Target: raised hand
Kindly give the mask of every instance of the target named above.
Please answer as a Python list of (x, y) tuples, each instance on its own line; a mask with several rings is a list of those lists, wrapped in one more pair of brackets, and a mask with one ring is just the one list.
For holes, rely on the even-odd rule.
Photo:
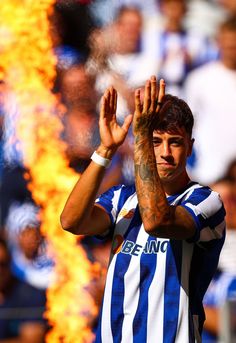
[(160, 110), (162, 100), (165, 94), (165, 83), (162, 78), (159, 83), (159, 87), (157, 90), (157, 84), (156, 77), (152, 75), (151, 79), (146, 81), (143, 102), (141, 99), (141, 92), (139, 88), (135, 92), (135, 110), (133, 122), (133, 129), (134, 135), (141, 132), (146, 134), (152, 133), (153, 123)]
[(101, 106), (99, 124), (101, 144), (105, 149), (109, 149), (113, 152), (115, 152), (119, 146), (123, 143), (127, 134), (132, 121), (132, 115), (128, 115), (125, 119), (123, 124), (121, 127), (117, 122), (116, 116), (117, 100), (117, 91), (112, 87), (108, 88), (103, 95)]

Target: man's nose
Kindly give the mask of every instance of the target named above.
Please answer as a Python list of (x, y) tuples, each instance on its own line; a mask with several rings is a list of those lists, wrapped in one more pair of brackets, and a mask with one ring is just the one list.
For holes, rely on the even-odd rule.
[(166, 142), (165, 144), (165, 141), (162, 145), (161, 156), (165, 158), (170, 156), (172, 155), (170, 145)]

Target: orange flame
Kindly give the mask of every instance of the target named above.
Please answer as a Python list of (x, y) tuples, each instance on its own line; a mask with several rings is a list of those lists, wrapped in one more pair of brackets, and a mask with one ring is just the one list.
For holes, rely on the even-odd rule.
[(98, 269), (98, 265), (92, 265), (87, 259), (85, 252), (78, 243), (76, 237), (63, 231), (59, 222), (59, 216), (66, 198), (75, 183), (78, 176), (68, 167), (68, 163), (65, 157), (65, 145), (60, 140), (62, 126), (58, 114), (63, 112), (63, 108), (51, 91), (55, 74), (56, 59), (52, 51), (52, 44), (48, 34), (49, 30), (48, 14), (52, 9), (55, 0), (9, 0), (1, 3), (0, 10), (0, 76), (15, 95), (20, 115), (18, 129), (18, 135), (24, 151), (24, 161), (30, 172), (30, 189), (37, 204), (43, 208), (41, 215), (42, 223), (42, 233), (46, 236), (49, 243), (49, 251), (56, 263), (54, 284), (47, 291), (47, 307), (46, 316), (53, 328), (47, 336), (47, 342), (52, 343), (63, 342), (67, 343), (91, 342), (93, 338), (90, 326), (91, 319), (98, 314), (94, 301), (87, 288)]

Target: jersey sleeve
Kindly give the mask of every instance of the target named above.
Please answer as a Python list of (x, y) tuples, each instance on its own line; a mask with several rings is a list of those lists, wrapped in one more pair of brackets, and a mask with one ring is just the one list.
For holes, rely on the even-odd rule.
[(190, 196), (181, 203), (181, 204), (190, 214), (193, 218), (195, 222), (196, 226), (196, 230), (194, 236), (187, 241), (191, 242), (207, 242), (216, 239), (224, 239), (225, 233), (225, 210), (221, 199), (218, 193), (215, 192), (210, 189), (211, 188), (204, 187), (194, 190)]
[(107, 191), (99, 196), (100, 197), (96, 199), (95, 204), (98, 204), (103, 207), (106, 212), (109, 216), (111, 221), (112, 226), (115, 224), (118, 213), (118, 206), (121, 193), (123, 186), (124, 185), (119, 185), (111, 188)]

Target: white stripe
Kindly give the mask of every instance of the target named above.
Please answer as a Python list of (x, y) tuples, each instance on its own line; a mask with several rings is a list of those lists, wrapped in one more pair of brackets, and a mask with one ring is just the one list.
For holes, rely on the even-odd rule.
[(118, 190), (114, 191), (114, 195), (112, 201), (113, 208), (112, 209), (111, 213), (114, 221), (116, 221), (117, 215), (118, 215), (117, 211), (118, 203), (120, 196), (121, 191), (123, 187), (122, 187)]
[[(164, 308), (164, 287), (165, 283), (166, 261), (166, 253), (156, 253), (157, 263), (155, 273), (151, 284), (149, 289), (148, 298), (148, 308), (147, 331), (147, 343), (159, 342), (163, 342), (163, 330)], [(161, 241), (166, 241), (166, 239), (157, 239)]]
[[(122, 330), (122, 342), (133, 342), (133, 328), (132, 324), (137, 310), (139, 299), (140, 274), (140, 262), (141, 254), (138, 256), (132, 256), (129, 267), (125, 275), (124, 280), (124, 290), (125, 288), (124, 297), (124, 302), (123, 306), (124, 318)], [(144, 230), (143, 226), (141, 226), (136, 242), (136, 243), (144, 247), (146, 242), (148, 238), (148, 234)]]
[(222, 205), (222, 201), (221, 201), (219, 196), (218, 193), (212, 191), (210, 195), (207, 198), (197, 205), (193, 205), (190, 203), (186, 203), (185, 205), (193, 210), (193, 211), (196, 215), (200, 214), (206, 219), (210, 217), (214, 214), (221, 209)]
[(175, 342), (178, 343), (189, 342), (189, 318), (187, 314), (186, 316), (186, 311), (189, 307), (189, 280), (190, 264), (192, 259), (193, 249), (193, 244), (190, 244), (182, 240), (182, 255), (181, 278), (180, 296), (179, 305), (178, 326), (177, 331), (176, 338)]
[(110, 264), (107, 275), (105, 289), (105, 295), (103, 302), (102, 314), (101, 323), (101, 334), (102, 342), (105, 343), (112, 343), (113, 341), (112, 333), (111, 328), (111, 308), (112, 288), (113, 280), (115, 264), (117, 255), (116, 257), (115, 255), (110, 263)]

